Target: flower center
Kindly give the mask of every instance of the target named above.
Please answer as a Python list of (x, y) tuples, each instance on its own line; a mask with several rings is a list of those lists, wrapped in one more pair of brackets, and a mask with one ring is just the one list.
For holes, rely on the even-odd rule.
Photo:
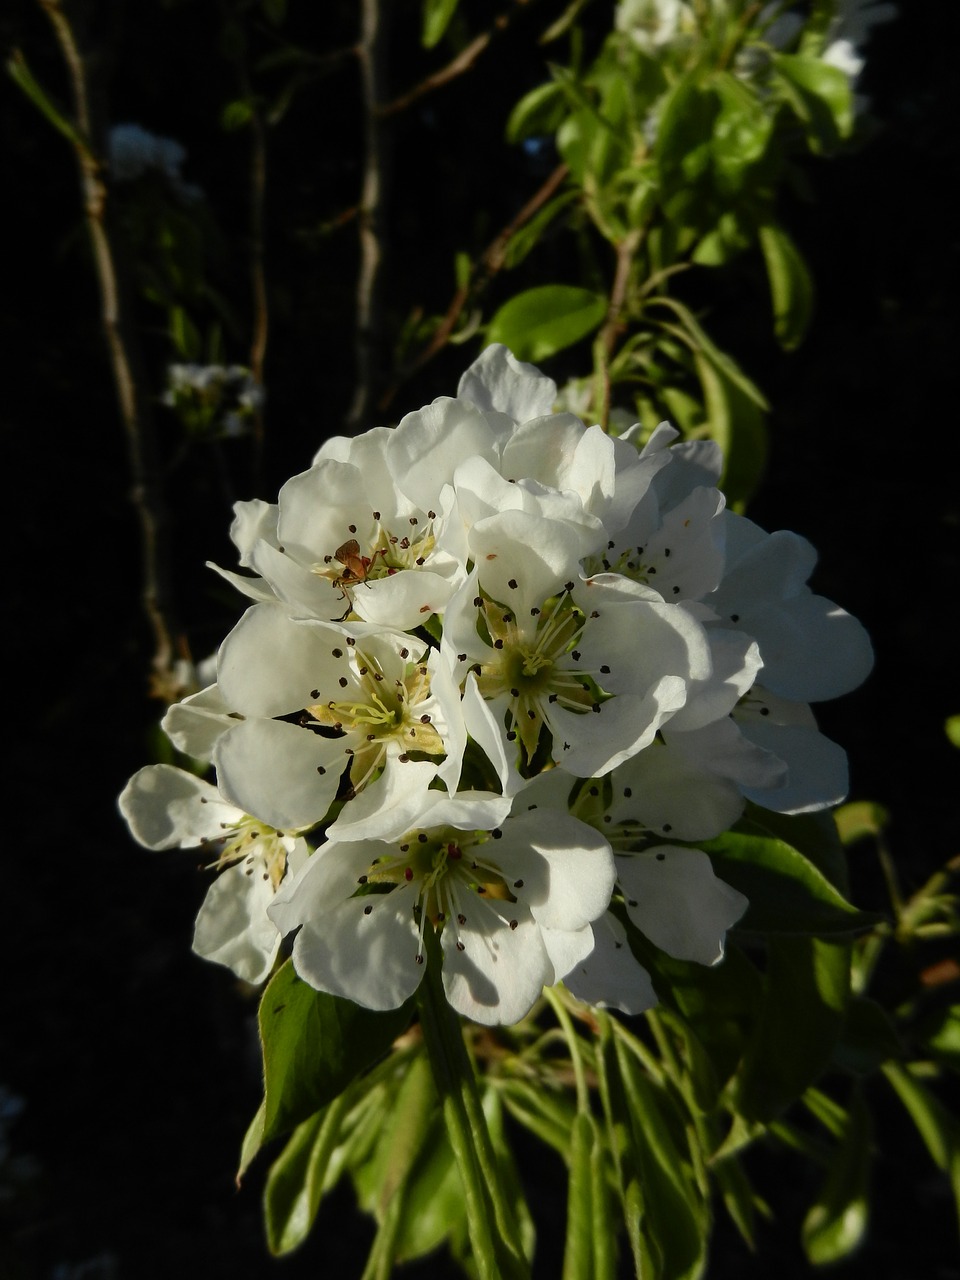
[[(369, 897), (363, 915), (372, 916), (385, 893), (411, 891), (415, 896), (412, 907), (419, 929), (416, 963), (423, 963), (423, 936), (427, 920), (438, 932), (447, 927), (456, 930), (458, 950), (465, 950), (459, 931), (468, 924), (474, 897), (483, 897), (509, 903), (517, 902), (496, 862), (483, 855), (481, 846), (500, 837), (500, 830), (467, 832), (448, 828), (415, 832), (403, 838), (395, 851), (376, 859), (359, 879), (357, 895)], [(517, 928), (518, 920), (510, 920), (510, 928)], [(514, 888), (522, 888), (522, 880), (514, 883)]]
[(569, 668), (581, 659), (576, 647), (586, 622), (583, 612), (569, 598), (568, 591), (532, 611), (531, 621), (521, 627), (514, 613), (497, 603), (478, 596), (475, 603), (479, 611), (480, 630), (489, 636), (490, 656), (480, 667), (478, 685), (481, 695), (488, 699), (507, 696), (509, 707), (508, 738), (519, 737), (529, 765), (539, 743), (542, 725), (550, 723), (550, 706), (559, 705), (580, 713), (597, 706), (597, 695), (587, 675)]
[(246, 861), (245, 874), (249, 876), (256, 874), (258, 867), (263, 878), (271, 881), (274, 892), (278, 889), (286, 870), (287, 851), (283, 841), (283, 833), (265, 825), (253, 817), (245, 816), (233, 827), (225, 827), (223, 839), (212, 843), (220, 844), (219, 854), (210, 866), (219, 871), (236, 862)]
[(403, 760), (414, 752), (430, 756), (443, 756), (446, 749), (441, 735), (432, 722), (431, 714), (421, 709), (430, 696), (430, 679), (427, 665), (418, 664), (402, 678), (389, 679), (378, 662), (358, 651), (356, 697), (308, 705), (304, 710), (315, 722), (344, 736), (346, 753), (350, 759), (351, 784), (355, 794), (384, 763), (389, 742), (401, 745)]

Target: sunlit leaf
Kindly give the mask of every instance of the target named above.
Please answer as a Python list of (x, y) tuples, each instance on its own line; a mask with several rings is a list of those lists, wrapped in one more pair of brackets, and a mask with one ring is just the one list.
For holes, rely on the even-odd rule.
[(746, 895), (750, 905), (737, 927), (743, 931), (780, 934), (839, 935), (870, 927), (882, 918), (874, 914), (860, 911), (847, 900), (809, 859), (782, 840), (732, 831), (702, 845), (710, 854), (717, 875)]
[(421, 40), (424, 47), (431, 48), (437, 44), (445, 32), (458, 6), (459, 0), (423, 0)]
[(869, 1113), (858, 1091), (850, 1107), (843, 1133), (823, 1184), (803, 1223), (802, 1232), (803, 1247), (811, 1262), (818, 1265), (836, 1262), (848, 1256), (863, 1240), (868, 1223), (872, 1127)]
[(385, 1054), (411, 1018), (407, 1005), (385, 1013), (370, 1012), (346, 1000), (318, 992), (297, 977), (289, 960), (274, 975), (263, 995), (258, 1015), (264, 1059), (265, 1099), (264, 1142), (289, 1130), (335, 1098), (357, 1076)]
[(774, 317), (774, 332), (781, 346), (788, 351), (796, 348), (804, 338), (812, 316), (814, 296), (813, 282), (806, 264), (792, 240), (782, 228), (771, 222), (759, 227), (759, 239), (765, 262), (770, 286)]
[(521, 360), (537, 362), (546, 359), (590, 334), (606, 318), (607, 302), (604, 295), (580, 287), (558, 284), (541, 286), (527, 290), (513, 297), (496, 312), (487, 329), (486, 340), (488, 344), (503, 343)]

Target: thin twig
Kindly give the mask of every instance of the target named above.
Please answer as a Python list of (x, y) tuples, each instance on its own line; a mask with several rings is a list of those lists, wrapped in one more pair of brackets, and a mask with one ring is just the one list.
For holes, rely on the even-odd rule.
[(609, 366), (617, 340), (625, 328), (623, 312), (629, 286), (631, 271), (643, 232), (636, 228), (617, 244), (616, 266), (606, 319), (594, 345), (594, 357), (597, 367), (598, 397), (598, 420), (605, 431), (609, 418), (611, 389), (610, 383)]
[(68, 71), (77, 126), (73, 143), (80, 173), (82, 198), (101, 299), (101, 321), (111, 363), (121, 419), (126, 434), (132, 478), (131, 500), (137, 511), (141, 528), (143, 581), (142, 602), (155, 641), (150, 692), (168, 700), (180, 695), (174, 671), (175, 658), (187, 656), (185, 639), (177, 631), (169, 586), (167, 520), (161, 493), (154, 424), (150, 400), (143, 391), (142, 364), (138, 346), (125, 318), (125, 292), (107, 222), (107, 189), (93, 144), (95, 135), (87, 63), (60, 0), (36, 0), (51, 23)]
[(384, 84), (387, 47), (387, 13), (390, 6), (383, 0), (361, 0), (361, 38), (358, 49), (362, 80), (362, 94), (365, 124), (365, 159), (359, 223), (361, 260), (357, 288), (356, 338), (356, 393), (345, 425), (351, 433), (362, 429), (375, 399), (382, 368), (380, 357), (382, 342), (382, 297), (384, 258), (383, 231), (389, 184), (389, 151), (385, 144), (386, 128), (380, 110)]
[[(242, 53), (236, 59), (238, 80), (241, 92), (250, 109), (251, 148), (250, 159), (249, 257), (252, 310), (252, 326), (249, 361), (251, 375), (257, 388), (264, 387), (264, 372), (269, 332), (269, 308), (265, 259), (265, 211), (267, 172), (267, 135), (263, 113), (255, 97), (245, 57)], [(261, 470), (265, 437), (265, 428), (262, 397), (255, 404), (253, 413), (254, 471), (255, 486)]]
[(478, 36), (444, 67), (428, 76), (394, 101), (380, 108), (380, 116), (385, 117), (400, 113), (424, 96), (449, 83), (463, 74), (470, 71), (494, 39), (508, 28), (518, 9), (527, 5), (531, 0), (515, 0), (514, 11), (501, 14), (494, 18), (491, 28)]
[(386, 410), (401, 387), (446, 345), (469, 298), (481, 292), (504, 265), (507, 247), (512, 236), (536, 214), (564, 182), (570, 170), (565, 163), (556, 167), (537, 191), (485, 249), (471, 269), (468, 281), (457, 289), (440, 324), (425, 347), (404, 367), (399, 376), (381, 398), (377, 406), (381, 412)]

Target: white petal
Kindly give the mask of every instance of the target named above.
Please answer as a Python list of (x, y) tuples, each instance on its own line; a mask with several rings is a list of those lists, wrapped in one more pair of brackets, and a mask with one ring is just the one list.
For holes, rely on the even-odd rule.
[(118, 805), (135, 839), (146, 847), (155, 850), (194, 847), (205, 841), (222, 838), (225, 828), (233, 828), (244, 816), (244, 812), (223, 799), (215, 786), (183, 770), (162, 764), (143, 767), (130, 779), (119, 798)]
[(269, 974), (279, 949), (281, 938), (276, 926), (267, 915), (267, 908), (274, 896), (271, 884), (257, 866), (251, 875), (246, 875), (243, 863), (225, 869), (210, 886), (197, 918), (193, 941), (193, 951), (206, 959), (228, 966), (242, 980), (252, 984), (263, 982)]
[[(338, 677), (348, 675), (349, 665), (343, 631), (320, 623), (304, 624), (291, 621), (279, 606), (256, 605), (248, 609), (221, 645), (218, 664), (218, 681), (225, 704), (247, 716), (278, 716), (297, 711), (319, 700), (328, 700), (336, 694)], [(320, 692), (320, 699), (312, 695), (314, 685)]]
[(593, 828), (567, 814), (538, 809), (522, 812), (504, 823), (500, 840), (487, 846), (489, 861), (500, 868), (511, 891), (530, 911), (537, 922), (549, 928), (576, 931), (603, 913), (608, 907), (615, 877), (612, 853), (606, 840)]
[[(441, 935), (443, 950), (443, 985), (449, 1002), (455, 1010), (474, 1021), (487, 1025), (516, 1023), (529, 1012), (544, 987), (553, 978), (553, 966), (543, 944), (539, 929), (529, 916), (523, 917), (515, 906), (477, 898), (471, 905), (468, 924), (456, 932), (451, 923), (445, 926)], [(501, 907), (519, 913), (513, 916), (501, 914)], [(510, 929), (510, 919), (517, 920), (516, 928)], [(456, 944), (458, 937), (464, 949), (459, 951)]]
[(760, 747), (775, 754), (787, 764), (787, 778), (782, 786), (773, 790), (744, 788), (745, 796), (759, 805), (783, 813), (813, 812), (841, 803), (847, 795), (849, 784), (847, 758), (844, 750), (813, 727), (770, 724), (751, 719), (740, 723), (745, 736)]
[(556, 398), (557, 391), (556, 384), (534, 366), (520, 361), (503, 344), (492, 344), (486, 348), (462, 376), (458, 388), (458, 398), (469, 401), (481, 410), (505, 414), (518, 423), (550, 413)]
[(250, 568), (249, 555), (255, 543), (262, 539), (275, 546), (277, 545), (278, 506), (255, 499), (248, 501), (240, 501), (234, 504), (234, 518), (230, 530), (230, 537), (240, 553), (239, 562), (244, 567)]
[(478, 410), (464, 401), (442, 397), (420, 410), (405, 416), (398, 425), (388, 447), (388, 462), (398, 487), (423, 511), (439, 509), (439, 497), (443, 485), (451, 482), (457, 466), (465, 458), (477, 453), (491, 461), (496, 461), (497, 452), (494, 432)]
[(633, 817), (652, 830), (682, 841), (709, 840), (731, 827), (741, 815), (744, 805), (739, 789), (734, 783), (690, 763), (678, 752), (656, 742), (620, 765), (612, 778), (613, 797), (608, 811), (615, 824)]
[(417, 963), (418, 933), (413, 915), (414, 895), (403, 885), (384, 895), (373, 894), (350, 899), (325, 915), (318, 924), (306, 923), (295, 938), (292, 956), (294, 967), (299, 976), (316, 989), (351, 1000), (370, 1010), (395, 1009), (414, 993), (423, 977), (427, 957)]
[(208, 760), (217, 740), (225, 731), (236, 723), (236, 717), (231, 717), (218, 686), (213, 684), (169, 707), (161, 722), (161, 726), (176, 748), (184, 754), (200, 760)]
[(608, 913), (592, 925), (595, 941), (593, 950), (568, 973), (564, 980), (566, 986), (577, 998), (593, 1005), (615, 1008), (626, 1014), (635, 1015), (655, 1006), (658, 1000), (648, 973), (638, 962), (629, 946), (624, 927), (614, 915)]
[(629, 917), (655, 945), (675, 958), (713, 965), (722, 958), (726, 931), (741, 917), (748, 905), (747, 898), (715, 876), (709, 857), (700, 850), (663, 846), (643, 853), (616, 857), (618, 878), (625, 897)]
[(429, 786), (437, 775), (437, 765), (427, 761), (398, 761), (395, 753), (388, 757), (381, 775), (373, 784), (365, 787), (345, 804), (335, 822), (328, 828), (327, 836), (330, 841), (393, 840), (413, 829), (422, 827), (424, 815), (430, 810), (432, 795), (443, 796), (443, 792), (430, 793)]
[(327, 739), (299, 726), (282, 721), (261, 719), (240, 722), (218, 740), (213, 757), (222, 793), (247, 813), (280, 830), (307, 828), (323, 818), (336, 794), (339, 779), (348, 762), (341, 739)]

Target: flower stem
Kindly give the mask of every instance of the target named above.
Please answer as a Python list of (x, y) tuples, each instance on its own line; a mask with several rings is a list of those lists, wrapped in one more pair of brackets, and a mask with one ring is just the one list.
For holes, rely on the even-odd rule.
[(468, 1229), (480, 1280), (524, 1280), (530, 1273), (519, 1242), (519, 1232), (502, 1184), (490, 1135), (482, 1109), (472, 1065), (463, 1040), (459, 1019), (447, 1002), (441, 979), (441, 955), (438, 939), (431, 929), (425, 931), (427, 968), (417, 996), (424, 1039), (440, 1099), (447, 1134), (463, 1185)]

